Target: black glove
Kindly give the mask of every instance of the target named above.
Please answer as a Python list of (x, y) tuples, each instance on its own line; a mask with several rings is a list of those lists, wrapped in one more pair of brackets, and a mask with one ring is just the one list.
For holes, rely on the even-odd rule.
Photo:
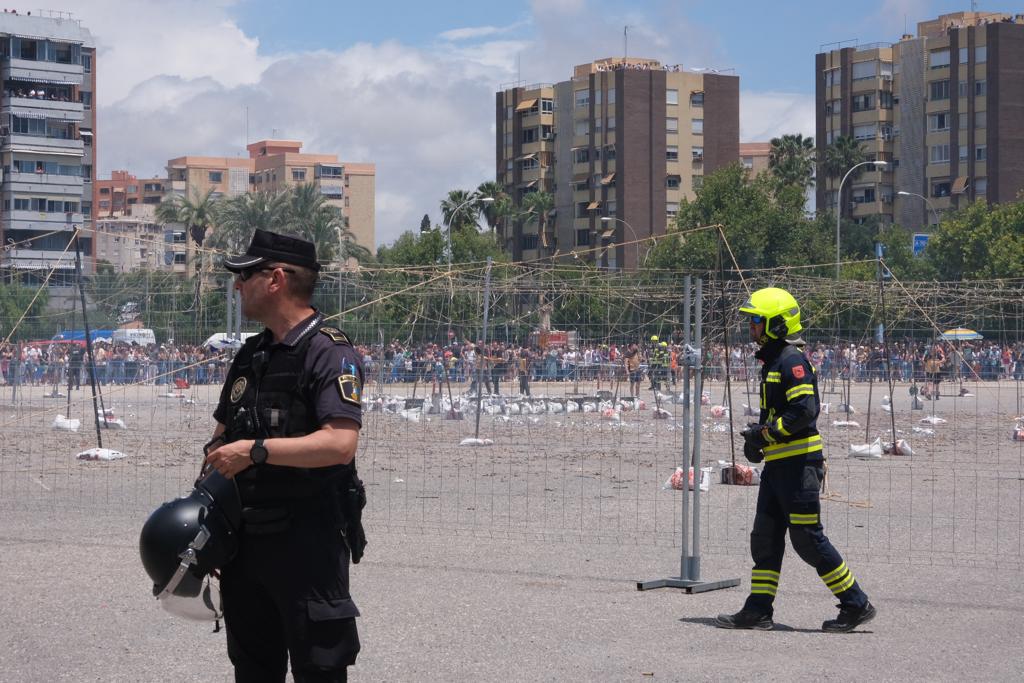
[(750, 463), (759, 463), (763, 460), (764, 456), (763, 452), (760, 447), (755, 446), (749, 442), (745, 441), (743, 451), (744, 456)]
[(744, 441), (744, 457), (749, 461), (753, 463), (758, 463), (762, 461), (764, 457), (762, 450), (764, 446), (768, 443), (763, 434), (764, 425), (753, 423), (749, 423), (745, 429), (741, 431)]

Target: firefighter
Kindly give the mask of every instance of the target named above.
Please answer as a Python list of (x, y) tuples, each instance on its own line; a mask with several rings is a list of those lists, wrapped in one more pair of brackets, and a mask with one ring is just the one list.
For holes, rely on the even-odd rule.
[(815, 426), (820, 404), (814, 368), (799, 348), (804, 343), (795, 336), (801, 329), (799, 303), (784, 289), (767, 288), (756, 291), (739, 310), (750, 316), (750, 335), (760, 348), (754, 356), (763, 362), (760, 389), (760, 421), (744, 429), (744, 455), (753, 462), (764, 461), (751, 538), (752, 568), (751, 591), (741, 612), (717, 616), (716, 625), (722, 628), (772, 630), (773, 604), (780, 578), (787, 529), (796, 553), (814, 568), (826, 587), (839, 599), (839, 617), (823, 622), (823, 632), (847, 632), (874, 618), (877, 613), (844, 560), (825, 535), (821, 522), (819, 493), (823, 477), (824, 462), (821, 437)]
[(659, 342), (659, 337), (655, 335), (650, 336), (651, 348), (649, 359), (649, 368), (650, 390), (655, 392), (660, 391), (663, 378), (663, 373), (667, 369), (669, 360), (668, 353), (668, 347), (666, 342)]

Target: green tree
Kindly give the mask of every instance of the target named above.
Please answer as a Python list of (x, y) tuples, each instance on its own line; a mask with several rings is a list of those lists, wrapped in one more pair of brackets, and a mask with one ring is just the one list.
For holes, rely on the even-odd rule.
[(210, 237), (210, 246), (224, 254), (242, 253), (246, 249), (256, 229), (271, 231), (279, 230), (285, 216), (287, 195), (283, 193), (252, 192), (233, 197), (224, 201), (217, 213), (217, 225)]
[(495, 181), (485, 181), (479, 185), (476, 191), (476, 196), (481, 198), (489, 197), (495, 200), (492, 202), (480, 202), (479, 207), (480, 213), (483, 217), (492, 232), (495, 230), (500, 220), (503, 216), (502, 205), (507, 205), (511, 204), (510, 199), (506, 193), (502, 184)]
[(194, 190), (191, 198), (183, 195), (174, 195), (157, 206), (155, 213), (158, 222), (163, 224), (172, 223), (179, 223), (187, 228), (189, 236), (197, 246), (202, 246), (209, 228), (215, 224), (219, 200), (214, 197), (214, 189), (212, 188), (201, 194), (198, 189)]
[[(550, 213), (554, 207), (554, 198), (551, 193), (539, 191), (524, 195), (522, 202), (522, 215), (527, 226), (536, 220), (541, 244), (545, 249), (553, 249), (557, 247), (554, 231), (549, 231), (549, 222)], [(552, 233), (549, 238), (549, 232)]]
[(773, 176), (784, 185), (791, 185), (799, 187), (802, 191), (814, 185), (814, 142), (812, 137), (804, 138), (802, 134), (786, 134), (780, 138), (772, 138), (769, 156), (769, 169)]
[[(836, 137), (831, 145), (826, 146), (823, 163), (823, 168), (826, 175), (831, 178), (841, 179), (850, 168), (866, 160), (866, 155), (860, 143), (851, 135)], [(852, 177), (856, 179), (862, 173), (863, 169), (857, 169)]]
[(428, 214), (424, 214), (420, 224), (420, 233), (424, 233), (431, 230), (432, 227), (430, 219)]
[(465, 190), (451, 190), (440, 205), (443, 218), (443, 224), (454, 233), (468, 227), (476, 227), (480, 213), (480, 206), (475, 202), (476, 194)]
[(1018, 202), (990, 206), (985, 201), (977, 201), (954, 213), (944, 215), (942, 222), (935, 228), (923, 255), (943, 280), (1018, 278), (1024, 273), (1024, 203)]
[[(52, 329), (52, 323), (44, 316), (49, 300), (49, 288), (28, 287), (15, 283), (0, 282), (0, 341), (9, 337), (15, 340), (27, 340), (51, 337), (58, 330)], [(17, 330), (12, 327), (20, 320), (22, 321)]]

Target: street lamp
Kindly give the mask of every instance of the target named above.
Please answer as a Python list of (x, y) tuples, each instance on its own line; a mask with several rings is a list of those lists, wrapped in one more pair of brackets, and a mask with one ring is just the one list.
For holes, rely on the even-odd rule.
[(889, 162), (883, 161), (865, 161), (854, 165), (849, 169), (843, 177), (839, 185), (837, 196), (836, 243), (836, 279), (840, 279), (840, 265), (841, 261), (840, 242), (840, 225), (842, 210), (842, 187), (849, 175), (858, 167), (871, 164), (881, 166), (887, 166)]
[(639, 239), (635, 231), (629, 223), (623, 219), (612, 216), (603, 216), (599, 219), (604, 223), (620, 222), (627, 227), (633, 236), (634, 244), (634, 248), (638, 255), (639, 246), (638, 245)]
[(458, 205), (452, 212), (451, 217), (446, 234), (446, 239), (448, 270), (451, 270), (452, 251), (451, 244), (451, 236), (452, 222), (454, 222), (459, 210), (465, 206), (474, 202), (485, 203), (491, 203), (495, 201), (495, 197), (473, 197)]
[(932, 212), (937, 227), (939, 223), (939, 216), (933, 205), (928, 198), (923, 195), (916, 193), (905, 191), (898, 191), (896, 195), (903, 196), (912, 196), (917, 197), (923, 200)]

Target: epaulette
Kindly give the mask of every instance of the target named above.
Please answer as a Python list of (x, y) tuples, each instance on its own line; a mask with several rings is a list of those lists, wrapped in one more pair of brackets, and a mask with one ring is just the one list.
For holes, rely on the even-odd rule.
[(351, 342), (345, 333), (334, 327), (322, 326), (319, 331), (329, 337), (333, 342), (352, 346)]

